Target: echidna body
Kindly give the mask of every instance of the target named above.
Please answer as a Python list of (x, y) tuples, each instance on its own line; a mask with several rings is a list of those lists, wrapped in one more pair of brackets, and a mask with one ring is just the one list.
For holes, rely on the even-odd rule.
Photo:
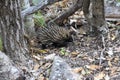
[(37, 32), (37, 38), (39, 42), (42, 42), (40, 43), (46, 45), (53, 44), (60, 45), (64, 45), (66, 41), (67, 42), (72, 41), (72, 38), (70, 34), (69, 30), (62, 27), (60, 27), (56, 25), (52, 25), (42, 28), (40, 28)]

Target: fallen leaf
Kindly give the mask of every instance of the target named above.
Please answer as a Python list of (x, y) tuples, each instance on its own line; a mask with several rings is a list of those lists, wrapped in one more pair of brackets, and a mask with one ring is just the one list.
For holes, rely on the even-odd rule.
[(81, 59), (86, 60), (88, 60), (88, 58), (89, 57), (85, 56)]
[(80, 34), (86, 34), (85, 30), (82, 28), (80, 28), (79, 31)]
[(110, 68), (111, 74), (112, 75), (117, 71), (118, 67), (112, 67)]
[(110, 78), (107, 74), (104, 78), (106, 80), (110, 80)]
[(104, 78), (105, 77), (105, 73), (103, 72), (101, 72), (95, 76), (94, 79), (95, 80), (100, 80)]
[(41, 58), (35, 55), (31, 56), (37, 60), (41, 60), (39, 59)]
[(47, 53), (49, 51), (45, 49), (43, 50), (39, 50), (40, 53)]
[(49, 60), (53, 60), (55, 56), (55, 53), (48, 55), (44, 57), (44, 59)]
[(45, 67), (49, 67), (53, 64), (50, 63), (47, 63), (43, 66)]
[(37, 63), (34, 67), (34, 69), (35, 71), (39, 69), (40, 65), (38, 64)]
[(72, 71), (76, 73), (78, 73), (82, 71), (84, 69), (81, 67), (77, 68), (74, 68)]
[(116, 38), (117, 37), (113, 34), (111, 34), (111, 40), (115, 40)]
[(108, 61), (108, 65), (111, 67), (112, 66), (111, 61)]
[(81, 74), (83, 75), (87, 75), (92, 73), (93, 71), (86, 69), (82, 69)]
[(74, 56), (77, 56), (79, 53), (75, 51), (70, 53)]
[(86, 73), (84, 69), (81, 71), (82, 76), (83, 75), (87, 74)]
[(38, 48), (31, 48), (32, 53), (33, 52), (42, 53), (47, 53), (49, 51), (46, 49), (42, 50)]
[(80, 11), (80, 15), (83, 16), (84, 16), (84, 12), (82, 11)]
[(91, 70), (95, 70), (100, 68), (100, 66), (98, 65), (86, 65), (86, 69), (87, 68)]
[(22, 66), (19, 68), (21, 68), (23, 72), (29, 71), (27, 70), (29, 69), (25, 66)]
[(113, 48), (109, 48), (108, 52), (107, 52), (109, 56), (113, 55)]
[(39, 77), (39, 80), (45, 80), (45, 78), (42, 73)]
[(118, 67), (117, 71), (120, 72), (120, 67)]
[(117, 22), (116, 25), (120, 25), (120, 22)]
[(77, 20), (75, 19), (70, 19), (70, 24), (75, 23), (73, 22), (77, 22)]
[(115, 48), (116, 52), (120, 52), (120, 46)]
[(114, 61), (115, 63), (119, 61), (119, 56), (116, 56), (114, 59)]

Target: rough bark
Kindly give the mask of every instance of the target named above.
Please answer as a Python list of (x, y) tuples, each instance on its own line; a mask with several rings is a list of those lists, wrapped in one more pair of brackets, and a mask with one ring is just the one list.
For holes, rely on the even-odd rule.
[[(89, 30), (91, 31), (96, 35), (100, 34), (98, 33), (101, 27), (103, 27), (105, 24), (105, 19), (104, 6), (104, 0), (84, 0), (83, 5), (83, 10), (85, 17), (87, 20), (89, 24), (91, 29)], [(91, 1), (92, 5), (90, 7), (90, 3)]]
[(104, 25), (105, 21), (105, 17), (104, 13), (105, 15), (104, 10), (104, 0), (92, 0), (92, 7), (93, 11), (92, 9), (93, 13), (92, 11), (93, 18), (92, 22), (93, 20), (93, 26), (98, 27), (98, 28), (102, 26), (103, 25)]
[[(91, 21), (92, 15), (90, 9), (90, 0), (84, 0), (83, 3), (83, 9), (84, 15), (87, 21), (90, 26), (90, 27), (91, 28)], [(92, 30), (90, 29), (90, 31)]]
[(23, 22), (21, 18), (20, 0), (1, 0), (0, 3), (0, 24), (2, 36), (3, 41), (3, 45), (5, 53), (15, 62), (21, 62), (21, 64), (26, 64), (26, 59), (27, 61), (28, 57), (26, 53), (28, 53), (28, 49), (24, 38), (24, 31)]
[(90, 0), (84, 0), (83, 3), (83, 10), (85, 17), (88, 13), (89, 15), (89, 12)]

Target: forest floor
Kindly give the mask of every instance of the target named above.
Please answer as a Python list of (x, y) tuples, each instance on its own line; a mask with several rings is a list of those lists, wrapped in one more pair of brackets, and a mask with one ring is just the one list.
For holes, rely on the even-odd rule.
[(67, 47), (62, 47), (58, 48), (50, 47), (52, 48), (42, 49), (36, 48), (36, 51), (33, 50), (32, 53), (31, 52), (33, 58), (37, 61), (38, 61), (38, 65), (37, 63), (34, 67), (35, 70), (39, 68), (41, 69), (41, 76), (44, 76), (44, 78), (48, 78), (49, 76), (49, 71), (51, 68), (53, 60), (46, 60), (46, 57), (52, 55), (56, 56), (55, 55), (62, 57), (72, 68), (73, 69), (78, 73), (85, 78), (85, 80), (89, 79), (90, 78), (94, 79), (97, 78), (98, 80), (102, 79), (104, 80), (108, 80), (109, 77), (112, 80), (120, 80), (120, 43), (120, 29), (119, 25), (117, 26), (115, 26), (115, 23), (108, 22), (112, 25), (109, 25), (108, 30), (109, 28), (107, 35), (103, 35), (103, 37), (91, 37), (88, 35), (85, 34), (88, 32), (88, 25), (84, 25), (79, 28), (75, 29), (80, 32), (76, 37), (75, 35), (74, 41), (69, 43)]
[[(69, 43), (67, 47), (62, 47), (58, 48), (52, 47), (46, 49), (34, 48), (36, 47), (31, 48), (31, 52), (33, 59), (37, 62), (34, 66), (33, 70), (37, 70), (39, 69), (40, 73), (39, 71), (40, 80), (46, 80), (49, 78), (51, 67), (52, 67), (53, 59), (49, 60), (45, 59), (47, 58), (51, 58), (55, 56), (59, 56), (63, 58), (70, 66), (73, 70), (81, 76), (82, 76), (83, 80), (120, 80), (120, 20), (116, 21), (116, 19), (111, 21), (111, 18), (108, 22), (107, 20), (108, 28), (107, 32), (106, 34), (102, 34), (102, 36), (91, 37), (88, 33), (88, 36), (87, 33), (89, 30), (89, 25), (83, 21), (83, 24), (80, 20), (80, 25), (77, 23), (74, 24), (80, 26), (75, 29), (79, 32), (78, 33), (77, 36), (74, 36), (74, 41)], [(72, 18), (78, 17), (77, 18), (82, 14), (80, 12), (80, 15), (76, 15), (77, 13), (72, 16)], [(114, 10), (108, 8), (105, 10)], [(111, 12), (107, 11), (106, 14)], [(71, 20), (74, 21), (74, 19)], [(117, 9), (116, 12), (118, 11)], [(113, 12), (115, 11), (110, 11)], [(115, 12), (114, 15), (116, 14)], [(79, 22), (78, 19), (77, 21)]]

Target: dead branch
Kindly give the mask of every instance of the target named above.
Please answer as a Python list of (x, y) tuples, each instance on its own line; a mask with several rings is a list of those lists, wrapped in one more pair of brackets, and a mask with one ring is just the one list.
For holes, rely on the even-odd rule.
[(40, 9), (43, 9), (45, 6), (50, 5), (56, 2), (61, 1), (63, 0), (41, 0), (38, 5), (34, 6), (32, 6), (24, 10), (23, 10), (21, 14), (22, 14), (22, 18), (24, 18), (26, 16), (34, 13)]
[(113, 18), (120, 19), (120, 14), (106, 14), (105, 17), (108, 18)]
[(103, 46), (104, 48), (102, 50), (100, 55), (100, 59), (99, 66), (101, 66), (102, 60), (103, 58), (104, 60), (104, 55), (103, 54), (106, 48), (105, 45), (105, 40), (103, 35), (102, 34), (102, 38)]
[[(77, 0), (75, 4), (65, 12), (59, 16), (52, 20), (53, 21), (58, 24), (60, 24), (66, 19), (70, 16), (74, 14), (77, 10), (81, 9), (83, 4), (83, 0)], [(51, 22), (51, 21), (50, 20), (50, 22)]]

